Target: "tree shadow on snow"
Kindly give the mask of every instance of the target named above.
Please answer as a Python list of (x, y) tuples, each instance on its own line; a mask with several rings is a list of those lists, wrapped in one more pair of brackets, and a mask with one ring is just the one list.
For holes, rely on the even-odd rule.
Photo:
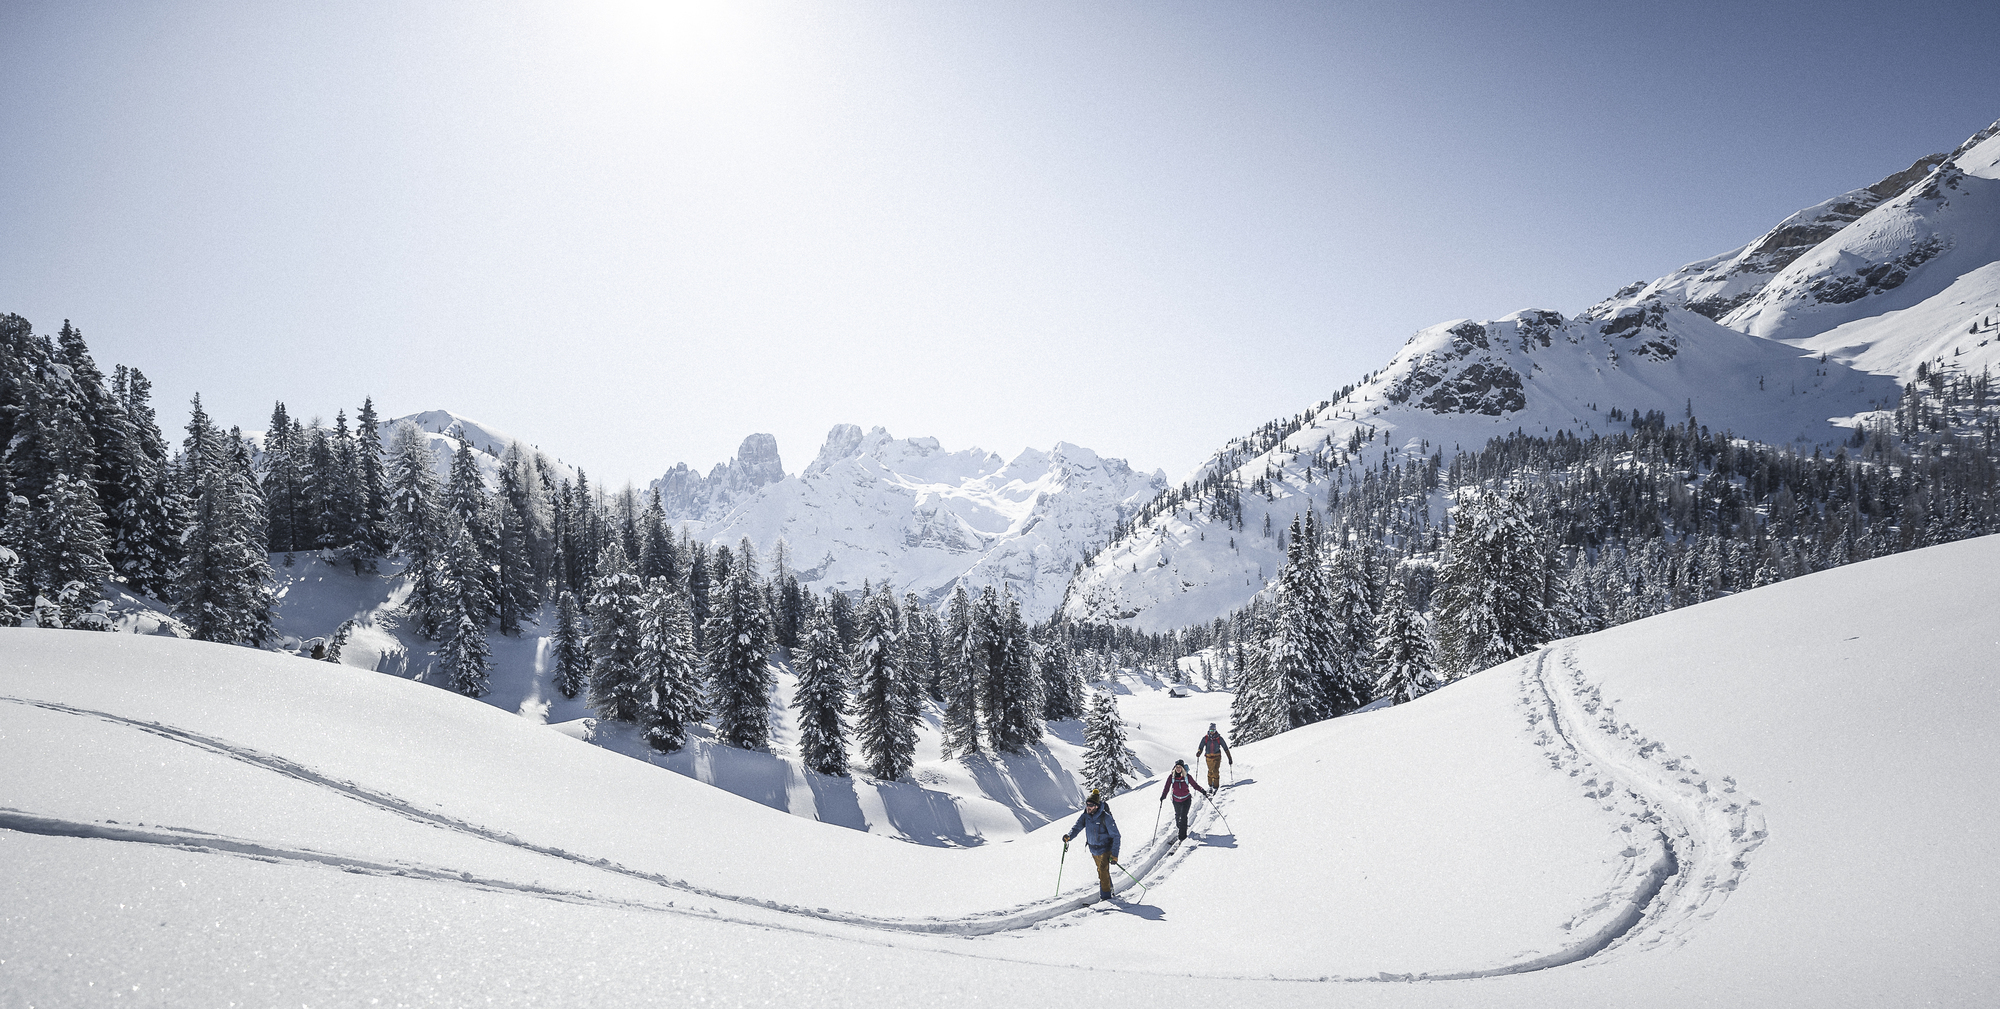
[(984, 838), (971, 833), (966, 829), (957, 803), (947, 794), (928, 790), (912, 781), (873, 781), (890, 824), (903, 836), (918, 843), (969, 846), (984, 843)]
[(1047, 733), (1074, 746), (1087, 746), (1084, 723), (1078, 719), (1054, 721), (1046, 723)]
[(805, 778), (813, 793), (818, 819), (822, 822), (864, 831), (869, 827), (860, 807), (853, 779), (845, 776), (832, 776), (806, 772)]
[(1005, 755), (980, 755), (964, 758), (961, 762), (985, 796), (1008, 807), (1024, 830), (1032, 830), (1076, 809), (1082, 796), (1076, 781), (1055, 759), (1046, 746), (1037, 744), (1024, 753)]

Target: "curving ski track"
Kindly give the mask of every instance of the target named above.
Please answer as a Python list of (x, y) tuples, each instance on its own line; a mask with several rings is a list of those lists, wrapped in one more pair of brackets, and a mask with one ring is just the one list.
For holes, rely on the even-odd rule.
[[(1554, 645), (1525, 659), (1523, 699), (1531, 729), (1547, 724), (1536, 742), (1550, 750), (1551, 765), (1578, 778), (1590, 771), (1594, 800), (1616, 793), (1629, 810), (1634, 834), (1650, 831), (1657, 850), (1650, 862), (1628, 847), (1631, 864), (1617, 891), (1582, 916), (1597, 922), (1587, 935), (1558, 952), (1488, 968), (1395, 975), (1278, 977), (1190, 971), (1187, 976), (1223, 979), (1311, 982), (1364, 982), (1473, 979), (1534, 971), (1680, 940), (1696, 922), (1711, 916), (1742, 878), (1748, 855), (1765, 836), (1756, 801), (1739, 795), (1732, 778), (1717, 790), (1680, 758), (1654, 759), (1664, 746), (1619, 723), (1577, 667), (1573, 649), (1561, 647), (1558, 674), (1549, 668)], [(1036, 926), (1096, 902), (1095, 887), (1086, 885), (1048, 900), (952, 918), (889, 918), (791, 905), (714, 889), (549, 846), (413, 805), (398, 797), (332, 778), (282, 757), (170, 725), (37, 699), (0, 696), (0, 700), (136, 729), (276, 773), (414, 821), (713, 901), (756, 909), (746, 917), (669, 901), (650, 902), (474, 875), (454, 869), (402, 861), (389, 862), (230, 837), (184, 828), (75, 821), (0, 807), (0, 828), (31, 834), (136, 843), (457, 885), (572, 903), (658, 912), (884, 944), (833, 925), (938, 936), (980, 936)], [(1116, 892), (1162, 883), (1193, 851), (1161, 842), (1164, 830), (1143, 844)], [(1205, 828), (1219, 818), (1213, 805), (1197, 812)], [(1013, 960), (1021, 958), (939, 950), (972, 957)]]

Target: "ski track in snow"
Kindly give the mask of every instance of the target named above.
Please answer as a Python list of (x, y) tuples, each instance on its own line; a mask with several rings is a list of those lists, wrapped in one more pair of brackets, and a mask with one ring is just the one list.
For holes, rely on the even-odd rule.
[[(1554, 768), (1586, 780), (1586, 797), (1630, 818), (1621, 829), (1635, 835), (1614, 890), (1571, 923), (1598, 923), (1584, 938), (1554, 953), (1483, 969), (1402, 974), (1282, 977), (1189, 972), (1190, 977), (1318, 982), (1461, 980), (1521, 973), (1682, 942), (1695, 924), (1713, 915), (1744, 875), (1748, 856), (1766, 836), (1756, 801), (1740, 794), (1733, 779), (1722, 777), (1719, 787), (1693, 769), (1692, 758), (1667, 757), (1665, 746), (1616, 721), (1596, 688), (1585, 681), (1570, 647), (1560, 650), (1561, 676), (1550, 671), (1551, 645), (1527, 660), (1522, 701)], [(43, 835), (152, 844), (188, 851), (327, 867), (355, 873), (408, 878), (593, 906), (667, 913), (879, 944), (886, 941), (824, 926), (842, 926), (944, 937), (973, 937), (1029, 928), (1081, 911), (1098, 901), (1091, 885), (1046, 900), (954, 918), (888, 918), (792, 905), (721, 891), (530, 841), (329, 777), (281, 757), (176, 727), (48, 701), (0, 695), (1, 700), (132, 728), (295, 779), (412, 820), (713, 901), (757, 909), (748, 918), (690, 905), (650, 902), (480, 876), (461, 870), (401, 861), (388, 862), (235, 838), (185, 828), (74, 821), (0, 807), (0, 828)], [(1192, 855), (1196, 847), (1162, 842), (1174, 832), (1167, 827), (1144, 844), (1115, 891), (1155, 887)], [(1222, 815), (1213, 803), (1196, 813), (1205, 834)], [(940, 949), (957, 955), (1025, 962), (1024, 958)], [(1655, 855), (1646, 863), (1640, 845)]]

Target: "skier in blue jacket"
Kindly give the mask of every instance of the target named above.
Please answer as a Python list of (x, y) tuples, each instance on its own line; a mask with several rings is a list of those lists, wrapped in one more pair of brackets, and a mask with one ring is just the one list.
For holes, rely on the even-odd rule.
[(1096, 866), (1100, 885), (1100, 899), (1108, 899), (1112, 893), (1110, 867), (1118, 862), (1121, 834), (1107, 805), (1103, 803), (1097, 790), (1093, 789), (1086, 798), (1083, 812), (1070, 830), (1062, 838), (1066, 845), (1074, 836), (1083, 835)]

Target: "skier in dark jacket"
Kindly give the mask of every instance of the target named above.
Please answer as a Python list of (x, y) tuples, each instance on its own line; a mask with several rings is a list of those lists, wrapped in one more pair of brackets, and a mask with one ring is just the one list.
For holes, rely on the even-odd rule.
[(1083, 812), (1070, 831), (1062, 836), (1065, 844), (1078, 835), (1083, 836), (1097, 868), (1100, 886), (1100, 899), (1108, 899), (1113, 892), (1109, 866), (1117, 864), (1121, 835), (1108, 807), (1103, 803), (1097, 790), (1093, 789), (1086, 798)]
[(1178, 840), (1186, 840), (1188, 833), (1188, 819), (1192, 798), (1192, 792), (1199, 792), (1205, 797), (1211, 797), (1209, 792), (1193, 781), (1184, 761), (1177, 760), (1172, 771), (1163, 784), (1161, 799), (1166, 799), (1171, 794), (1175, 808)]
[(1220, 768), (1223, 757), (1227, 755), (1233, 768), (1233, 755), (1223, 737), (1218, 731), (1215, 723), (1211, 723), (1208, 730), (1198, 745), (1198, 755), (1205, 757), (1208, 771), (1208, 786), (1211, 791), (1218, 790), (1220, 786)]

